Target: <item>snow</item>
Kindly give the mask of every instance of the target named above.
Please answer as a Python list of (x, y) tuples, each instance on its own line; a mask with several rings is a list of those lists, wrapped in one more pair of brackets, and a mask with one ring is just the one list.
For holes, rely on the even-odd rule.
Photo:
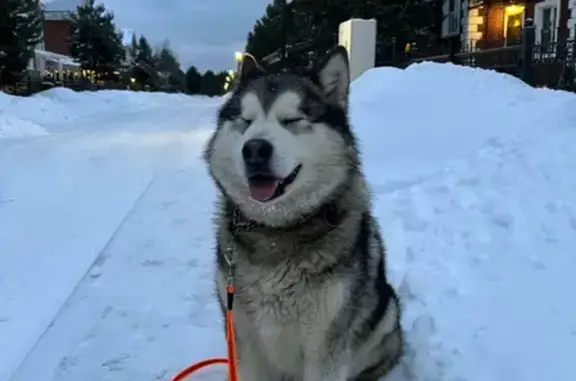
[(27, 121), (8, 115), (0, 114), (0, 139), (32, 137), (37, 136), (43, 136), (49, 133), (42, 127), (31, 122)]
[(79, 68), (81, 65), (73, 59), (65, 55), (39, 49), (35, 49), (35, 53), (36, 57), (41, 57), (49, 61), (52, 61), (56, 63), (60, 63), (65, 66)]
[[(576, 346), (576, 304), (574, 300), (576, 257), (576, 176), (576, 96), (565, 92), (531, 88), (514, 78), (489, 71), (423, 62), (404, 70), (380, 68), (367, 72), (352, 85), (351, 118), (363, 150), (364, 165), (374, 196), (374, 211), (381, 223), (388, 250), (388, 270), (391, 281), (398, 287), (404, 308), (407, 354), (390, 381), (443, 381), (574, 380), (572, 364)], [(166, 380), (191, 362), (225, 353), (221, 321), (213, 293), (212, 270), (213, 229), (211, 221), (215, 191), (200, 158), (202, 147), (214, 127), (214, 114), (222, 99), (114, 91), (83, 93), (54, 89), (29, 98), (12, 98), (0, 93), (0, 128), (6, 119), (40, 127), (47, 134), (20, 133), (19, 137), (0, 140), (0, 344), (0, 375), (0, 381)], [(210, 381), (225, 378), (224, 368), (213, 368), (189, 378)]]
[[(47, 128), (53, 134), (43, 140), (0, 145), (0, 254), (0, 284), (3, 291), (0, 295), (0, 342), (11, 342), (10, 346), (0, 345), (1, 380), (7, 379), (34, 346), (68, 298), (107, 244), (139, 199), (145, 193), (174, 146), (178, 144), (184, 135), (193, 143), (204, 139), (207, 130), (185, 134), (203, 114), (210, 101), (200, 101), (180, 95), (138, 94), (124, 94), (117, 92), (90, 94), (77, 94), (61, 89), (52, 91), (27, 99), (14, 99), (13, 107), (20, 111), (19, 103), (27, 103), (28, 118), (39, 120), (46, 116), (33, 114), (30, 107), (37, 98), (39, 105), (38, 111), (44, 111), (52, 117), (56, 115), (43, 107), (48, 100), (57, 105), (60, 98), (71, 113), (76, 109), (89, 116), (80, 121), (72, 117), (74, 129), (67, 118), (52, 122)], [(111, 99), (115, 99), (115, 113), (95, 119), (96, 112), (110, 108)], [(147, 108), (146, 122), (138, 124), (131, 123), (142, 109), (144, 104)], [(191, 152), (198, 152), (201, 147), (191, 146)], [(168, 124), (179, 128), (164, 129)]]

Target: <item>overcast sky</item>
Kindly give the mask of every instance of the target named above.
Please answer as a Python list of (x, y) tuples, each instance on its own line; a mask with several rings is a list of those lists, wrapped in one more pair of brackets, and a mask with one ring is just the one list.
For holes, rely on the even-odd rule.
[[(180, 60), (184, 71), (191, 63), (203, 71), (207, 69), (220, 70), (235, 68), (234, 52), (243, 49), (245, 40), (255, 21), (263, 15), (266, 5), (272, 0), (96, 0), (96, 3), (103, 2), (107, 8), (114, 12), (117, 26), (121, 28), (134, 29), (137, 34), (144, 34), (153, 44), (158, 44), (167, 38)], [(44, 2), (51, 3), (50, 7), (75, 9), (75, 4), (79, 4), (83, 0), (53, 0)]]

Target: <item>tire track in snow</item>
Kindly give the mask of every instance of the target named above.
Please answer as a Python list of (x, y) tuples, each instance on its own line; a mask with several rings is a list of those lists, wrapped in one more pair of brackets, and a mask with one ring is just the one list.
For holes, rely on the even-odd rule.
[[(25, 363), (29, 356), (36, 348), (47, 332), (52, 326), (57, 318), (65, 308), (69, 302), (70, 299), (74, 294), (87, 276), (92, 273), (92, 269), (99, 264), (102, 260), (103, 255), (121, 230), (122, 227), (130, 217), (137, 209), (138, 205), (148, 192), (156, 179), (156, 175), (153, 175), (152, 179), (147, 184), (144, 189), (136, 199), (126, 214), (122, 219), (110, 237), (103, 246), (78, 282), (70, 291), (65, 301), (58, 309), (49, 323), (43, 331), (38, 337), (35, 344), (32, 346), (18, 366), (13, 374), (16, 374), (23, 363)], [(11, 380), (11, 376), (9, 373), (7, 380)]]

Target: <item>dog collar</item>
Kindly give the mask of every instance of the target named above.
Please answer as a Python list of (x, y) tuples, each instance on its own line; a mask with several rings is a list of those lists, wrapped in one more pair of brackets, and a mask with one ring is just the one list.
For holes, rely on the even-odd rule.
[(238, 206), (229, 201), (228, 200), (227, 205), (230, 215), (230, 231), (239, 233), (244, 232), (249, 232), (257, 230), (283, 230), (283, 231), (299, 229), (303, 228), (308, 223), (316, 222), (320, 219), (322, 219), (328, 228), (331, 229), (335, 228), (342, 219), (344, 215), (339, 210), (335, 202), (331, 202), (323, 205), (317, 212), (302, 216), (299, 220), (290, 225), (278, 228), (267, 226), (245, 216)]

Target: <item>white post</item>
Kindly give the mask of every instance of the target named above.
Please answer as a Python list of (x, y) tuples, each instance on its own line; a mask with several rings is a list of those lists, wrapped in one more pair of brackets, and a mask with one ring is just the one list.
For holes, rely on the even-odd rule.
[(37, 53), (38, 66), (38, 70), (39, 70), (42, 76), (44, 76), (44, 73), (46, 69), (46, 59), (45, 55)]
[(350, 63), (351, 82), (367, 71), (375, 66), (376, 40), (377, 23), (375, 19), (352, 19), (340, 24), (339, 30), (339, 45), (343, 46), (347, 49)]
[(58, 73), (58, 80), (61, 82), (63, 82), (64, 70), (63, 59), (62, 57), (58, 57), (57, 59)]

